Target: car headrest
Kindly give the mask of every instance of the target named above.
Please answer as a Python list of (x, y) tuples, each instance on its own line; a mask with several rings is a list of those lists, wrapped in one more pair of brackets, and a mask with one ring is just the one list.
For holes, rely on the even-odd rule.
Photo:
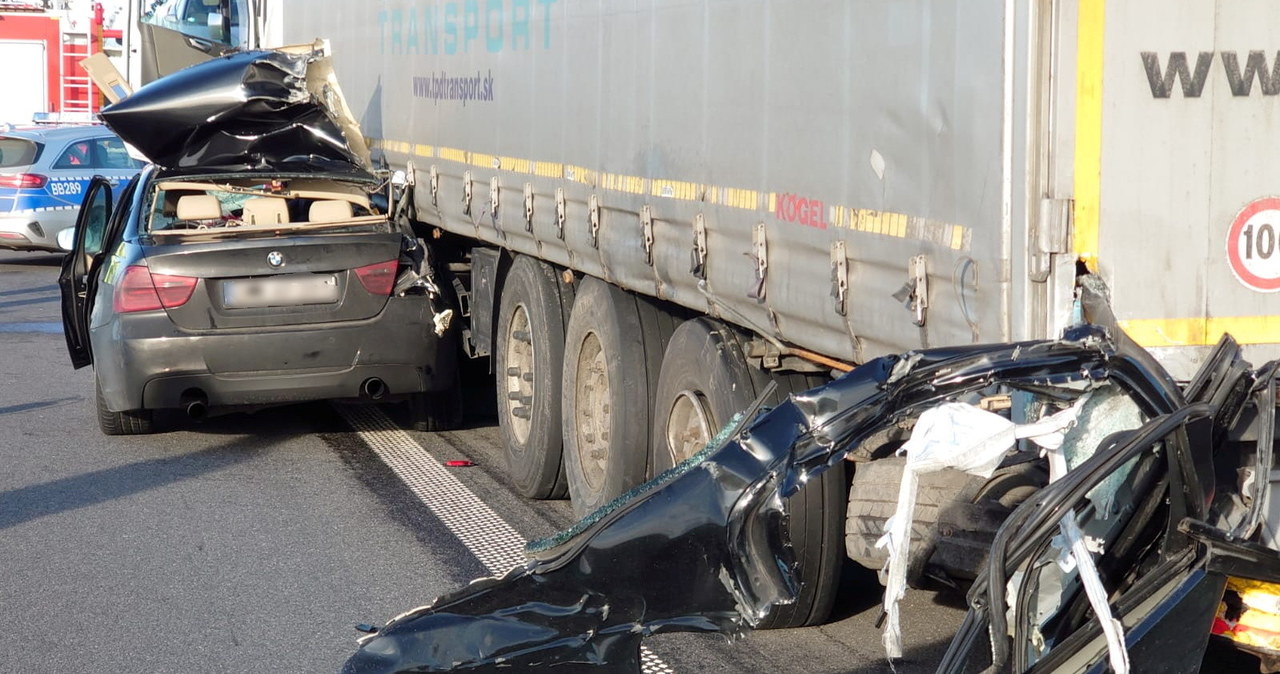
[(290, 222), (287, 205), (284, 199), (271, 197), (256, 197), (244, 201), (242, 219), (248, 225), (265, 224), (284, 224)]
[(310, 222), (316, 223), (325, 222), (337, 222), (352, 219), (353, 211), (351, 202), (343, 200), (320, 200), (312, 203), (309, 209), (308, 217)]
[(214, 196), (205, 194), (182, 195), (178, 200), (176, 207), (176, 219), (181, 220), (217, 220), (222, 217), (221, 206), (219, 202)]

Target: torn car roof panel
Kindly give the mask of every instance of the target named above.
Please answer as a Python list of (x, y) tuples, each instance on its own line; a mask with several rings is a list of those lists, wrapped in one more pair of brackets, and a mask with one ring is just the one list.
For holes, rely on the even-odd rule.
[(151, 162), (170, 170), (262, 171), (267, 170), (307, 173), (347, 174), (356, 178), (370, 178), (371, 163), (367, 146), (334, 78), (326, 45), (320, 43), (309, 49), (263, 50), (233, 54), (195, 65), (151, 83), (100, 112), (104, 123)]

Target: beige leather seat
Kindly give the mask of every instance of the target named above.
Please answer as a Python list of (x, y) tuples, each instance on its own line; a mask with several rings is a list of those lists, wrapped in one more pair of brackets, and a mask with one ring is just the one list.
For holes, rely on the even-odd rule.
[(309, 209), (308, 218), (311, 223), (339, 222), (352, 219), (353, 211), (351, 202), (343, 200), (319, 200), (312, 203)]
[(176, 206), (176, 219), (182, 221), (219, 220), (222, 216), (220, 203), (214, 196), (203, 194), (192, 194), (181, 196), (178, 200)]
[(245, 201), (243, 206), (242, 219), (245, 224), (252, 225), (285, 224), (290, 222), (286, 201), (282, 198), (266, 197), (255, 197)]

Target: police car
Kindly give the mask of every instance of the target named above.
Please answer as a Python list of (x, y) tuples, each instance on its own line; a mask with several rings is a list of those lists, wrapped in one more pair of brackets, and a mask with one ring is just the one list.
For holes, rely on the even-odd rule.
[(122, 141), (103, 125), (22, 127), (8, 130), (0, 129), (0, 249), (36, 251), (60, 251), (55, 238), (60, 231), (73, 226), (83, 197), (94, 175), (104, 176), (117, 188), (139, 171), (143, 164), (129, 156)]

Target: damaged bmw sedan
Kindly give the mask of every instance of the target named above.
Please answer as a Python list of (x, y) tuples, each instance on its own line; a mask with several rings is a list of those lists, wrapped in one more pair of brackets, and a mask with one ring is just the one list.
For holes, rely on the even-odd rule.
[(451, 311), (435, 283), (436, 271), (410, 228), (392, 215), (394, 187), (373, 173), (364, 143), (334, 81), (324, 49), (241, 53), (202, 64), (150, 84), (101, 112), (104, 122), (151, 163), (114, 198), (107, 180), (97, 177), (88, 188), (60, 278), (66, 343), (76, 368), (93, 364), (99, 426), (105, 434), (151, 433), (154, 410), (179, 409), (195, 419), (213, 411), (327, 399), (412, 399), (432, 419), (445, 418), (455, 383)]

